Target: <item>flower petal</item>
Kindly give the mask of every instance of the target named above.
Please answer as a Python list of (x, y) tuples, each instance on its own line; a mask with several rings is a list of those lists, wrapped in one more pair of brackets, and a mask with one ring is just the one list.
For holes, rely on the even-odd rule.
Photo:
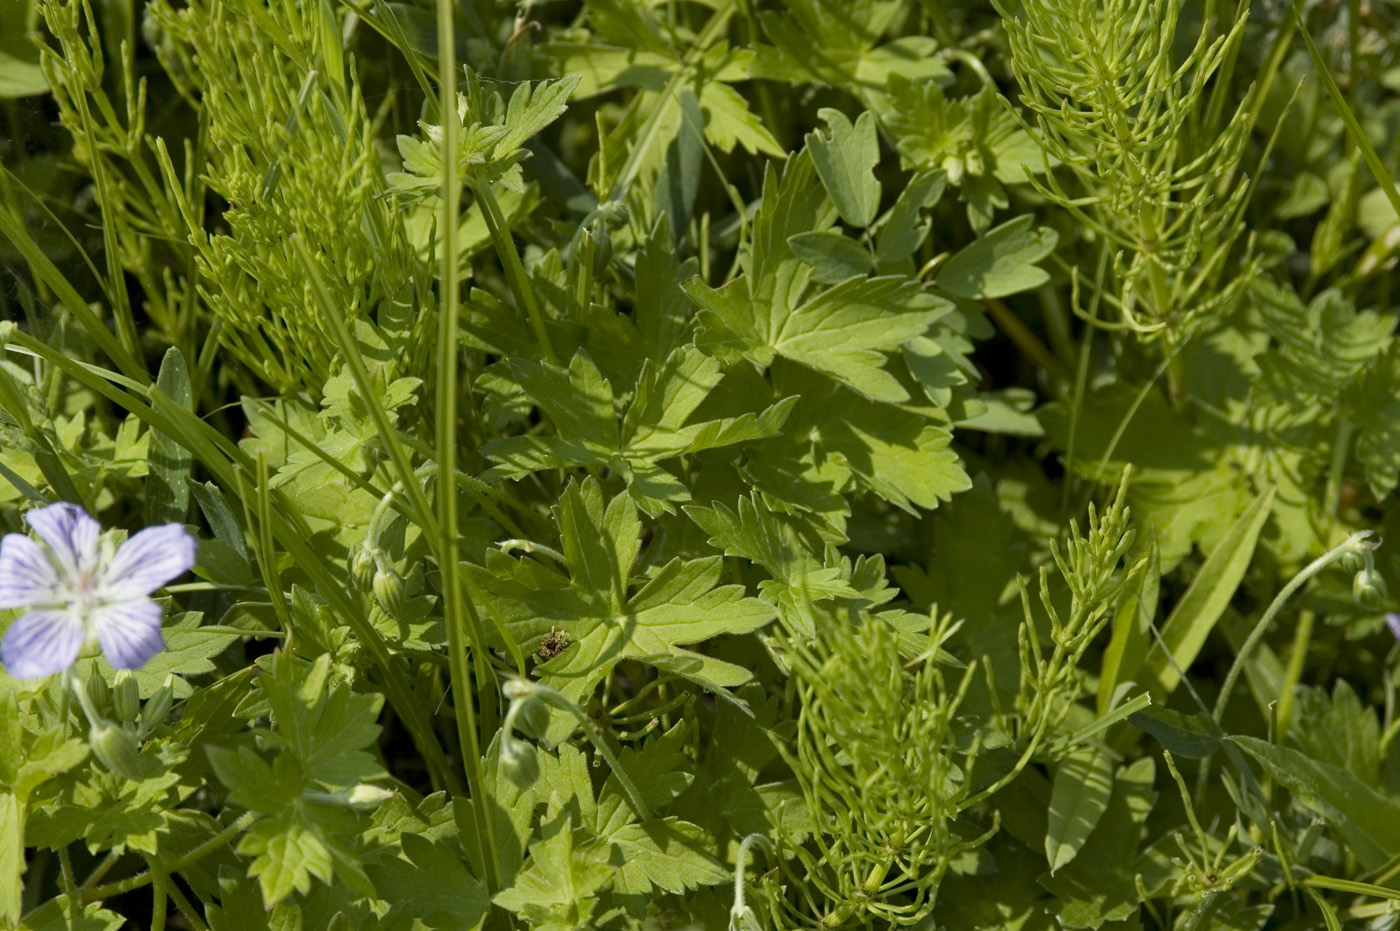
[(80, 507), (71, 503), (61, 502), (26, 513), (26, 520), (40, 535), (68, 574), (75, 577), (88, 572), (96, 565), (98, 558), (98, 540), (101, 529), (99, 524)]
[(195, 560), (195, 540), (177, 523), (142, 529), (121, 545), (105, 570), (98, 586), (98, 599), (118, 601), (144, 597), (189, 570)]
[(50, 560), (38, 544), (22, 534), (7, 534), (0, 542), (0, 609), (51, 604), (61, 599), (59, 593), (63, 585)]
[(132, 669), (140, 667), (164, 647), (161, 631), (162, 608), (147, 597), (99, 605), (89, 614), (89, 621), (93, 627), (104, 654), (113, 667)]
[(1386, 614), (1386, 622), (1392, 634), (1400, 641), (1400, 612), (1391, 612)]
[(9, 675), (18, 679), (36, 679), (67, 670), (76, 659), (84, 640), (84, 627), (81, 619), (67, 610), (34, 610), (22, 615), (9, 627), (0, 646), (0, 659)]

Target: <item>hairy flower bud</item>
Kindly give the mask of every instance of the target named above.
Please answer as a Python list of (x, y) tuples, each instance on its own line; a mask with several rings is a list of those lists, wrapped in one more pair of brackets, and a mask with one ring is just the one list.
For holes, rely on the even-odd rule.
[(375, 549), (372, 544), (366, 542), (354, 554), (351, 564), (352, 577), (357, 587), (362, 591), (367, 591), (371, 590), (377, 567), (375, 556)]
[(513, 701), (520, 701), (537, 695), (538, 689), (534, 682), (522, 677), (517, 676), (507, 680), (502, 689), (506, 697)]
[(104, 721), (93, 727), (89, 734), (89, 744), (94, 754), (108, 770), (129, 780), (139, 781), (144, 777), (139, 758), (139, 750), (135, 737), (119, 726)]
[(147, 701), (142, 711), (142, 727), (143, 733), (148, 733), (163, 724), (169, 715), (173, 705), (174, 696), (173, 692), (174, 680), (173, 675), (167, 675), (166, 679), (162, 686), (155, 691)]
[(516, 728), (522, 733), (537, 740), (543, 739), (548, 728), (550, 715), (548, 706), (538, 697), (529, 697), (520, 702), (514, 703), (509, 713)]
[(504, 735), (502, 745), (500, 761), (502, 773), (520, 790), (528, 789), (538, 780), (540, 771), (536, 749), (533, 744), (513, 738), (509, 735)]
[(1356, 600), (1362, 605), (1369, 608), (1378, 607), (1384, 603), (1388, 593), (1386, 584), (1378, 572), (1373, 567), (1367, 567), (1358, 572), (1354, 578), (1353, 587), (1353, 594)]
[(110, 707), (111, 697), (111, 690), (104, 678), (95, 671), (85, 682), (88, 695), (94, 708), (103, 713)]
[(374, 596), (382, 609), (391, 616), (396, 617), (401, 614), (404, 604), (404, 582), (398, 572), (386, 565), (379, 568), (373, 577), (372, 586)]
[(123, 669), (117, 672), (113, 694), (113, 704), (117, 718), (124, 723), (132, 723), (136, 721), (141, 711), (141, 706), (139, 694), (139, 687), (135, 677), (129, 670)]

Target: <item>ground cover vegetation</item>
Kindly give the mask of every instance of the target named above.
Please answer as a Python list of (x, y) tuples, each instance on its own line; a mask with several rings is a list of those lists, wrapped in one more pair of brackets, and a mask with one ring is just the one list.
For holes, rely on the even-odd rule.
[(504, 3), (490, 0), (4, 0), (0, 24), (0, 928), (253, 930), (796, 929), (1303, 931), (1400, 927), (1400, 502), (1400, 357), (1394, 300), (1400, 239), (1400, 6), (1393, 0), (998, 0), (600, 0)]

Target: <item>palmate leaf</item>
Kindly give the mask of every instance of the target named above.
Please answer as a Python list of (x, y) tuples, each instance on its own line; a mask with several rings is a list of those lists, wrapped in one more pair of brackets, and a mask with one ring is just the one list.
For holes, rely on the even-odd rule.
[(585, 352), (576, 353), (567, 369), (541, 360), (515, 360), (509, 365), (519, 384), (552, 420), (556, 430), (553, 437), (526, 435), (493, 439), (482, 448), (483, 454), (499, 463), (480, 476), (484, 482), (519, 478), (539, 469), (578, 466), (620, 469), (636, 502), (652, 515), (672, 510), (674, 503), (690, 499), (686, 486), (656, 463), (684, 454), (774, 436), (781, 428), (797, 399), (789, 397), (757, 413), (688, 424), (691, 415), (724, 377), (718, 361), (689, 346), (672, 351), (661, 364), (644, 363), (628, 409), (619, 422), (612, 386)]
[(397, 915), (410, 915), (423, 927), (432, 931), (453, 931), (475, 928), (489, 910), (490, 900), (484, 883), (472, 876), (464, 863), (442, 841), (434, 841), (416, 833), (404, 833), (401, 838), (403, 857), (385, 858), (370, 866), (367, 872), (379, 893), (389, 898)]
[[(800, 366), (781, 365), (774, 368), (774, 383), (779, 392), (802, 398), (788, 422), (783, 439), (812, 445), (833, 473), (840, 473), (842, 490), (856, 489), (871, 492), (909, 512), (916, 507), (931, 509), (972, 485), (956, 453), (950, 447), (952, 435), (919, 415), (891, 405), (874, 403)], [(778, 453), (780, 441), (773, 440), (767, 454), (794, 458), (791, 452)]]
[(328, 789), (344, 789), (383, 775), (383, 769), (365, 749), (379, 738), (378, 714), (383, 702), (383, 695), (355, 693), (345, 682), (330, 679), (330, 654), (324, 654), (309, 666), (297, 662), (290, 653), (280, 652), (273, 659), (272, 672), (259, 678), (259, 685), (267, 699), (275, 725), (275, 731), (262, 734), (268, 743), (289, 749), (301, 763), (309, 777)]
[(815, 181), (812, 156), (805, 152), (791, 158), (780, 177), (770, 168), (765, 178), (762, 202), (754, 221), (753, 240), (744, 260), (745, 273), (717, 290), (694, 278), (684, 288), (702, 309), (702, 345), (767, 366), (781, 356), (836, 379), (870, 400), (892, 402), (908, 400), (908, 393), (895, 377), (883, 369), (886, 355), (911, 338), (924, 334), (932, 323), (949, 313), (952, 305), (924, 289), (918, 281), (902, 276), (854, 277), (805, 297), (814, 269), (799, 256), (791, 241), (796, 236), (804, 253), (811, 233), (827, 231), (836, 215), (830, 199)]
[(772, 606), (745, 596), (741, 585), (720, 586), (721, 559), (671, 560), (634, 592), (630, 571), (639, 554), (641, 526), (633, 500), (624, 493), (606, 504), (600, 486), (591, 478), (569, 487), (555, 510), (568, 574), (530, 558), (515, 559), (498, 552), (489, 553), (486, 568), (464, 565), (480, 587), (494, 596), (491, 608), (521, 645), (535, 648), (551, 630), (561, 632), (568, 643), (563, 652), (537, 668), (540, 681), (576, 701), (583, 700), (616, 663), (624, 659), (655, 661), (715, 690), (744, 683), (752, 675), (747, 669), (682, 649), (681, 645), (697, 643), (722, 634), (750, 632), (773, 618)]
[[(586, 756), (571, 744), (558, 747), (557, 754), (541, 756), (541, 790), (553, 793), (578, 814), (579, 847), (611, 868), (611, 887), (622, 894), (648, 894), (657, 889), (678, 892), (727, 881), (729, 875), (712, 854), (713, 844), (699, 827), (675, 817), (656, 818), (638, 823), (617, 779), (610, 776), (595, 799)], [(651, 740), (638, 754), (620, 760), (632, 776), (644, 778), (672, 755), (674, 733)], [(653, 785), (651, 801), (664, 804), (667, 798)]]
[(353, 889), (367, 893), (372, 890), (349, 840), (358, 832), (353, 811), (306, 797), (311, 786), (293, 754), (285, 752), (279, 753), (270, 765), (247, 746), (232, 750), (208, 747), (209, 758), (218, 778), (230, 790), (228, 798), (236, 804), (265, 815), (246, 832), (237, 847), (239, 853), (253, 858), (247, 875), (258, 879), (266, 905), (270, 907), (295, 891), (305, 894), (311, 889), (313, 876), (329, 884), (337, 875)]
[(718, 502), (708, 507), (689, 506), (684, 510), (709, 536), (709, 542), (727, 556), (743, 558), (766, 569), (772, 577), (758, 584), (762, 597), (776, 605), (786, 620), (801, 629), (807, 626), (802, 606), (824, 599), (836, 597), (853, 598), (858, 594), (847, 579), (842, 566), (826, 566), (800, 539), (795, 530), (765, 504), (761, 496), (755, 494), (739, 499), (737, 512)]

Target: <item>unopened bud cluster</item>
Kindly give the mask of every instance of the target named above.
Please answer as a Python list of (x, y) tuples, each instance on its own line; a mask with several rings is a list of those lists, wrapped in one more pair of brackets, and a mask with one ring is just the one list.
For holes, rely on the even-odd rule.
[[(128, 780), (141, 781), (145, 776), (140, 757), (141, 742), (165, 722), (174, 705), (174, 677), (168, 674), (165, 681), (142, 703), (137, 677), (130, 670), (119, 670), (111, 687), (101, 675), (91, 675), (85, 684), (79, 686), (78, 698), (90, 720), (89, 743), (92, 753), (107, 770)], [(109, 720), (103, 715), (109, 709), (116, 721)]]

